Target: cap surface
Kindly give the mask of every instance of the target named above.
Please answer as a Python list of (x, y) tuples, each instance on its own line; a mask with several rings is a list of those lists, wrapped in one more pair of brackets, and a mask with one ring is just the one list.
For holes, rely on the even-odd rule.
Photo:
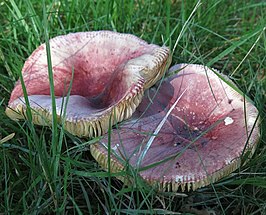
[[(221, 79), (211, 70), (200, 65), (180, 64), (175, 66), (170, 70), (180, 70), (177, 74), (165, 79), (159, 89), (155, 87), (150, 89), (145, 96), (142, 102), (130, 120), (120, 125), (118, 129), (113, 129), (111, 140), (112, 151), (111, 158), (111, 171), (118, 172), (124, 168), (123, 163), (128, 163), (135, 168), (140, 168), (139, 175), (149, 183), (158, 186), (160, 190), (186, 191), (193, 190), (212, 183), (229, 174), (241, 165), (241, 154), (248, 152), (253, 153), (259, 137), (258, 126), (256, 122), (258, 111), (251, 103)], [(108, 138), (106, 134), (99, 143), (91, 145), (91, 154), (107, 170), (107, 153)], [(179, 100), (153, 141), (149, 142), (159, 124), (178, 98)]]
[[(92, 137), (101, 135), (108, 129), (109, 119), (113, 113), (112, 123), (121, 121), (130, 117), (142, 99), (143, 91), (151, 86), (162, 77), (163, 73), (171, 60), (168, 48), (150, 44), (130, 34), (124, 34), (107, 31), (99, 31), (97, 32), (80, 32), (56, 37), (50, 40), (51, 57), (55, 92), (58, 118), (62, 120), (61, 114), (66, 110), (65, 129), (75, 135)], [(52, 115), (46, 48), (45, 44), (40, 45), (25, 62), (22, 73), (33, 114), (33, 122), (42, 125), (49, 125), (51, 121)], [(7, 115), (14, 120), (25, 118), (26, 107), (21, 83), (18, 81), (11, 94), (9, 106), (6, 110)], [(66, 96), (72, 82), (72, 86), (68, 103), (66, 103)]]

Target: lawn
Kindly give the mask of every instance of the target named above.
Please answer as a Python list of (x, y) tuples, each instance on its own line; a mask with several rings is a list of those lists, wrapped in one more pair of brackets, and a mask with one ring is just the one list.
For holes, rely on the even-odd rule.
[[(104, 1), (84, 0), (42, 0), (1, 0), (0, 5), (0, 147), (0, 214), (149, 214), (211, 214), (266, 214), (266, 112), (265, 108), (266, 80), (265, 76), (266, 60), (266, 1), (242, 0), (210, 0), (206, 1), (158, 0), (108, 0)], [(72, 32), (90, 31), (107, 30), (133, 34), (150, 43), (168, 46), (172, 51), (172, 64), (185, 63), (202, 64), (217, 69), (230, 78), (240, 90), (252, 100), (259, 111), (260, 139), (257, 149), (251, 159), (235, 172), (215, 183), (192, 192), (162, 192), (142, 183), (127, 186), (100, 167), (90, 154), (89, 146), (99, 139), (78, 138), (69, 134), (58, 124), (48, 127), (35, 126), (30, 120), (13, 121), (6, 116), (5, 111), (14, 85), (21, 76), (21, 70), (25, 61), (36, 48), (50, 38)]]

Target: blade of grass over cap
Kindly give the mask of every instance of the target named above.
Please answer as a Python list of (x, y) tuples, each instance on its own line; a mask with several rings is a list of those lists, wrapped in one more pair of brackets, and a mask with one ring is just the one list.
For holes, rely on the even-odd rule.
[(140, 168), (141, 164), (142, 161), (147, 153), (147, 152), (152, 144), (157, 135), (165, 123), (168, 117), (172, 111), (176, 106), (179, 101), (182, 97), (186, 91), (187, 90), (186, 88), (176, 100), (169, 110), (168, 111), (164, 117), (156, 128), (154, 132), (151, 137), (150, 137), (143, 150), (138, 159), (137, 164), (138, 169)]
[(57, 124), (56, 104), (55, 99), (54, 87), (53, 72), (52, 65), (49, 38), (49, 28), (47, 20), (47, 15), (45, 1), (43, 0), (43, 17), (44, 31), (46, 50), (47, 56), (47, 60), (49, 79), (50, 87), (50, 91), (52, 106), (52, 130), (53, 134), (52, 138), (53, 138), (52, 142), (54, 146), (56, 146), (58, 137)]

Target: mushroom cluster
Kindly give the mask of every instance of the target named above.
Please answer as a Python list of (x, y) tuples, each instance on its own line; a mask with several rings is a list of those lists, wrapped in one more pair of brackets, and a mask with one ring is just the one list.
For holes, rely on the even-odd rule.
[[(123, 171), (129, 165), (138, 171), (139, 175), (146, 181), (161, 190), (184, 191), (194, 190), (212, 183), (229, 174), (240, 166), (243, 155), (251, 156), (255, 149), (259, 138), (258, 125), (258, 111), (248, 98), (239, 91), (233, 83), (217, 71), (201, 65), (185, 64), (179, 64), (170, 68), (166, 78), (160, 81), (171, 61), (171, 56), (168, 48), (150, 44), (134, 36), (106, 31), (77, 33), (61, 36), (50, 40), (56, 100), (58, 118), (61, 119), (62, 110), (66, 110), (65, 129), (72, 134), (82, 137), (94, 137), (104, 135), (98, 143), (91, 145), (91, 152), (94, 157), (104, 169), (109, 169), (113, 172)], [(40, 125), (50, 125), (52, 116), (52, 112), (45, 45), (43, 44), (30, 56), (23, 67), (22, 72), (33, 116), (33, 122)], [(21, 84), (19, 81), (13, 90), (6, 113), (12, 119), (16, 120), (25, 118), (26, 105)], [(106, 135), (110, 118), (112, 125), (121, 122), (112, 130), (111, 135)], [(64, 101), (71, 83), (68, 104)], [(111, 156), (111, 165), (107, 160)]]

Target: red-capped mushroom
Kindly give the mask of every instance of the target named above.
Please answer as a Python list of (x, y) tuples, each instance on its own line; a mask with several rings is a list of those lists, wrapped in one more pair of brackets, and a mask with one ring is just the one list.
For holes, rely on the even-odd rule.
[[(255, 149), (259, 136), (257, 119), (258, 112), (254, 105), (244, 95), (239, 93), (232, 88), (233, 84), (229, 80), (227, 83), (221, 79), (222, 75), (216, 71), (200, 65), (181, 64), (173, 67), (170, 71), (179, 70), (178, 74), (165, 79), (159, 88), (151, 88), (130, 120), (120, 125), (118, 129), (114, 129), (111, 136), (111, 163), (110, 168), (112, 172), (118, 172), (124, 169), (126, 163), (139, 170), (139, 175), (150, 184), (159, 186), (161, 190), (173, 190), (190, 191), (210, 184), (229, 174), (240, 166), (243, 155), (249, 152), (250, 157)], [(108, 138), (106, 134), (103, 139), (98, 143), (91, 145), (91, 153), (104, 169), (108, 169)], [(166, 113), (171, 114), (166, 118)], [(177, 102), (176, 106), (172, 105)]]
[[(50, 40), (51, 57), (56, 99), (57, 114), (60, 119), (64, 108), (66, 107), (65, 129), (74, 135), (91, 137), (101, 135), (107, 131), (111, 114), (113, 114), (112, 120), (112, 124), (121, 121), (130, 117), (142, 99), (143, 91), (151, 86), (162, 77), (164, 71), (171, 61), (168, 48), (150, 44), (132, 35), (118, 33), (107, 31), (100, 31), (98, 32), (83, 32), (70, 34), (56, 37)], [(22, 72), (28, 95), (33, 116), (33, 122), (37, 124), (44, 125), (50, 124), (52, 115), (47, 59), (45, 44), (43, 44), (35, 50), (25, 63)], [(11, 119), (17, 120), (25, 117), (26, 107), (21, 83), (18, 81), (12, 93), (6, 112)], [(66, 97), (71, 81), (72, 81), (72, 87), (68, 103), (66, 105)]]

